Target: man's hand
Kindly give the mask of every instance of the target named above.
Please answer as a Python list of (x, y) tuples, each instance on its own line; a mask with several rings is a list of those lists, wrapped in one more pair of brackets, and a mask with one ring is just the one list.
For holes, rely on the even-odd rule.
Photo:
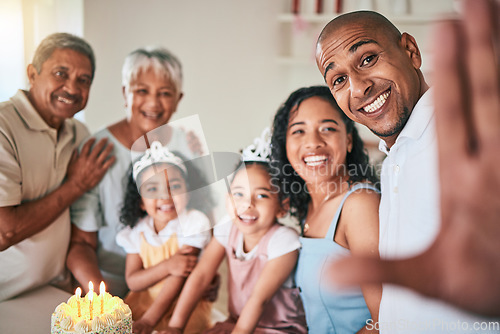
[(441, 22), (434, 37), (435, 63), (435, 90), (436, 124), (438, 139), (441, 200), (441, 229), (433, 245), (424, 253), (414, 258), (396, 261), (377, 261), (357, 258), (338, 262), (332, 271), (338, 283), (353, 283), (388, 282), (409, 287), (425, 295), (438, 298), (470, 311), (493, 316), (500, 316), (500, 155), (498, 151), (500, 144), (500, 86), (499, 63), (500, 42), (499, 23), (499, 2), (484, 0), (467, 0), (464, 7), (465, 19), (459, 22)]
[(101, 139), (93, 148), (96, 139), (91, 137), (83, 146), (80, 153), (76, 150), (74, 152), (69, 163), (67, 173), (67, 181), (73, 184), (84, 193), (88, 191), (98, 184), (110, 166), (115, 162), (116, 158), (110, 155), (113, 148), (113, 143), (108, 143), (106, 138)]

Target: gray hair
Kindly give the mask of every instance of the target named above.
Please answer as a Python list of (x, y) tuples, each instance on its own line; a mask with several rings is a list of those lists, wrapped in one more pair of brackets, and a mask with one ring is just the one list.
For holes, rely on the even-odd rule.
[(86, 41), (79, 37), (68, 33), (55, 33), (44, 38), (37, 48), (33, 57), (32, 64), (38, 73), (40, 73), (44, 62), (49, 58), (50, 58), (55, 49), (70, 49), (78, 52), (86, 56), (90, 60), (92, 71), (92, 79), (94, 78), (95, 68), (95, 58), (94, 53), (90, 45)]
[(135, 50), (126, 57), (122, 69), (122, 83), (127, 93), (129, 90), (130, 84), (135, 80), (141, 71), (145, 71), (151, 68), (157, 75), (164, 75), (175, 87), (177, 95), (182, 92), (182, 67), (180, 62), (177, 57), (168, 50), (161, 47), (147, 47)]

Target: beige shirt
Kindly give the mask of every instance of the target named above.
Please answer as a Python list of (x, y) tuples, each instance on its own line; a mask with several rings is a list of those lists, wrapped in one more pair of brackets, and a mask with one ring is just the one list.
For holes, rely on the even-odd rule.
[[(0, 206), (14, 206), (41, 198), (60, 186), (66, 174), (67, 167), (73, 151), (89, 133), (86, 127), (80, 122), (74, 119), (67, 119), (63, 124), (58, 138), (57, 131), (47, 125), (30, 103), (24, 91), (19, 90), (9, 101), (0, 104)], [(42, 231), (0, 253), (0, 301), (7, 299), (28, 290), (52, 282), (59, 281), (65, 276), (65, 259), (68, 247), (70, 234), (70, 225), (69, 210), (65, 210), (52, 224)]]

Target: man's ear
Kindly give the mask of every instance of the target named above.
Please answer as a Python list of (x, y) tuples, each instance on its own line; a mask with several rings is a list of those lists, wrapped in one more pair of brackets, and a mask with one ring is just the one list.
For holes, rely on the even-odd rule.
[(282, 218), (288, 214), (290, 207), (290, 199), (289, 197), (281, 201), (281, 204), (280, 209), (277, 214), (277, 218)]
[(407, 54), (411, 61), (415, 69), (420, 69), (422, 63), (421, 54), (415, 38), (407, 33), (403, 33), (400, 40), (401, 45)]
[(38, 74), (38, 73), (35, 68), (32, 64), (29, 64), (27, 68), (27, 75), (30, 85), (32, 85), (35, 79)]

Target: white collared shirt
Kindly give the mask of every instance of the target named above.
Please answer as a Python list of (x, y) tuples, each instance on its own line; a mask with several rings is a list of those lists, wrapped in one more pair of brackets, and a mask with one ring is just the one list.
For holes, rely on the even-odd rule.
[[(432, 244), (440, 229), (440, 208), (437, 148), (432, 91), (427, 91), (416, 104), (407, 123), (389, 151), (384, 141), (380, 140), (379, 149), (388, 155), (382, 166), (381, 181), (380, 226), (379, 245), (380, 257), (387, 259), (404, 258), (413, 256), (423, 252)], [(408, 289), (384, 284), (379, 314), (380, 333), (416, 333), (429, 332), (442, 333), (446, 332), (475, 333), (474, 322), (485, 320), (459, 310), (444, 303), (420, 295)]]

